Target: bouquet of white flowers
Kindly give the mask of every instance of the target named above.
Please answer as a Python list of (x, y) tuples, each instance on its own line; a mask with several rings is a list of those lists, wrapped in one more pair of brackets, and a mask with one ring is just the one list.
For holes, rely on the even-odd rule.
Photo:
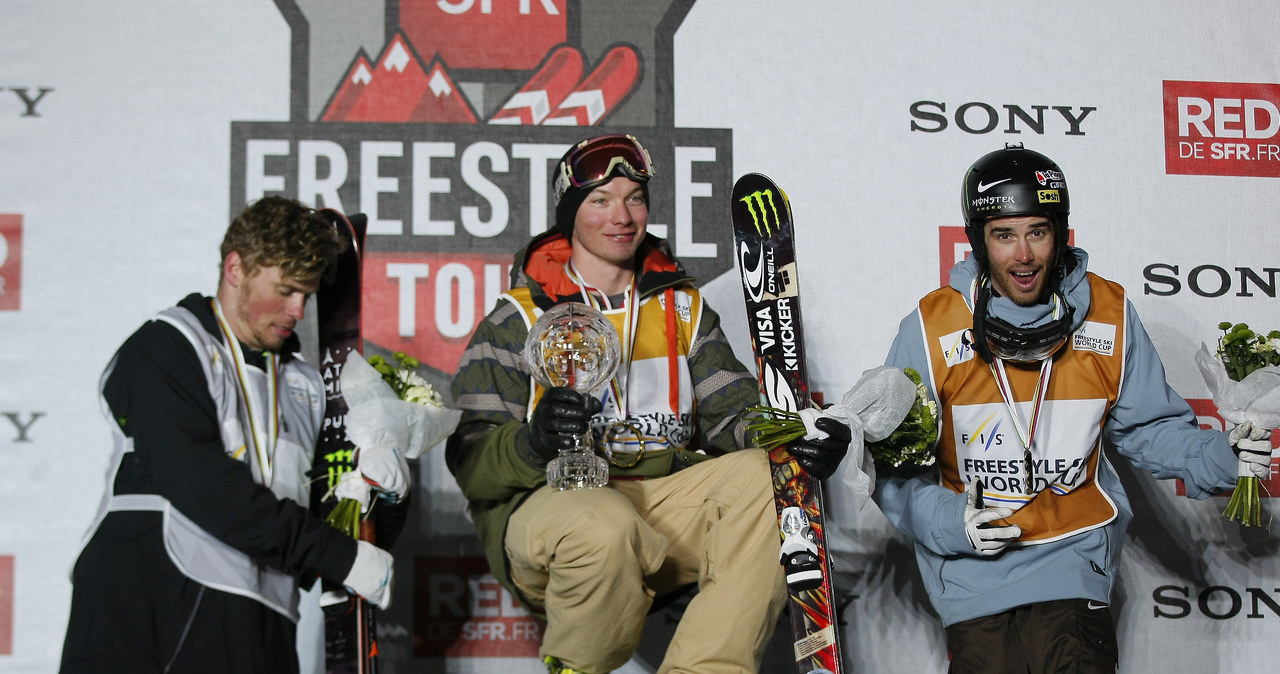
[[(352, 351), (345, 362), (340, 377), (343, 396), (348, 406), (345, 423), (347, 437), (358, 447), (395, 446), (406, 459), (417, 459), (431, 448), (445, 440), (457, 425), (462, 412), (445, 407), (442, 396), (416, 371), (421, 362), (403, 352), (393, 352), (394, 367), (378, 354), (366, 360), (358, 353)], [(342, 497), (328, 518), (331, 524), (358, 537), (362, 508), (361, 499)], [(342, 477), (351, 484), (354, 478)]]
[(875, 480), (875, 462), (897, 466), (907, 461), (920, 465), (931, 465), (933, 461), (931, 446), (936, 436), (937, 406), (929, 400), (918, 373), (909, 368), (902, 371), (888, 366), (869, 369), (839, 402), (824, 409), (811, 408), (794, 412), (761, 406), (749, 408), (762, 416), (749, 423), (748, 429), (757, 433), (755, 444), (768, 448), (783, 445), (801, 437), (814, 437), (821, 432), (813, 423), (821, 416), (834, 417), (851, 428), (852, 438), (848, 452), (834, 476), (851, 492), (855, 508), (860, 508), (870, 496)]
[(902, 422), (889, 436), (881, 440), (868, 443), (868, 451), (877, 462), (896, 467), (906, 464), (917, 466), (930, 466), (936, 461), (932, 447), (937, 437), (938, 425), (937, 403), (930, 399), (919, 372), (907, 367), (904, 372), (915, 386), (916, 396), (911, 408)]
[[(1213, 400), (1224, 420), (1237, 424), (1249, 421), (1257, 428), (1274, 429), (1280, 425), (1280, 331), (1274, 330), (1265, 335), (1256, 333), (1244, 323), (1221, 322), (1218, 326), (1223, 333), (1212, 356), (1204, 344), (1196, 355), (1196, 362), (1211, 392)], [(1261, 525), (1260, 483), (1256, 476), (1240, 477), (1228, 505), (1222, 514), (1229, 520), (1238, 520), (1245, 526)]]

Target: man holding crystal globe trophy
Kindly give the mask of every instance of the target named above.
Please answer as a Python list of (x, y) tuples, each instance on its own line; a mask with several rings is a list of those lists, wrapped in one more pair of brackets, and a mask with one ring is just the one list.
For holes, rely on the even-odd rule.
[[(669, 646), (659, 672), (755, 672), (786, 600), (767, 456), (760, 448), (747, 448), (748, 407), (759, 402), (755, 378), (736, 358), (713, 312), (663, 240), (646, 232), (652, 161), (635, 137), (617, 134), (587, 139), (568, 149), (553, 175), (556, 223), (515, 255), (510, 289), (476, 330), (452, 384), (452, 397), (464, 414), (446, 449), (447, 463), (464, 494), (494, 576), (529, 610), (547, 620), (540, 655), (551, 674), (610, 672), (626, 663), (638, 646), (645, 618), (656, 598), (698, 584)], [(838, 461), (849, 441), (847, 427), (842, 438), (799, 442), (830, 445), (812, 453), (833, 458), (809, 464), (816, 473)]]

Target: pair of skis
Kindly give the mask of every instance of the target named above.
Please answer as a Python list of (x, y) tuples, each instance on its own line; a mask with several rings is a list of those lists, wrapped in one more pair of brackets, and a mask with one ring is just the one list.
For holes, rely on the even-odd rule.
[[(320, 367), (327, 391), (324, 421), (313, 464), (320, 475), (313, 490), (313, 502), (321, 516), (327, 516), (336, 503), (320, 501), (336, 484), (342, 473), (354, 469), (352, 458), (354, 447), (346, 435), (344, 420), (348, 408), (342, 394), (339, 377), (349, 353), (362, 351), (361, 324), (361, 257), (367, 220), (363, 215), (349, 219), (336, 211), (326, 209), (319, 212), (328, 218), (348, 245), (322, 283), (316, 295), (317, 333)], [(324, 582), (321, 602), (324, 620), (325, 674), (375, 674), (377, 654), (374, 607), (362, 598), (348, 593), (340, 584)], [(361, 526), (361, 539), (373, 542), (373, 521), (365, 519)]]
[[(764, 406), (794, 412), (810, 406), (804, 349), (792, 214), (786, 194), (766, 176), (754, 172), (737, 179), (732, 192), (732, 215), (737, 263), (742, 278), (747, 317)], [(786, 571), (797, 674), (841, 674), (842, 668), (837, 619), (823, 524), (822, 484), (800, 467), (783, 445), (769, 450), (773, 486), (782, 543), (782, 562)]]

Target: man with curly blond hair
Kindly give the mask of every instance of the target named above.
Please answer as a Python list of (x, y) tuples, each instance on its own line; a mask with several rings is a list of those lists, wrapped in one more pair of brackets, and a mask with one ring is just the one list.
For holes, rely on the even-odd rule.
[(300, 579), (325, 578), (342, 584), (384, 608), (390, 597), (392, 557), (369, 543), (353, 540), (309, 511), (309, 472), (324, 413), (325, 391), (320, 373), (301, 359), (296, 329), (306, 302), (345, 245), (328, 216), (284, 197), (265, 197), (241, 211), (226, 231), (216, 297), (192, 294), (143, 325), (118, 350), (101, 379), (102, 406), (109, 419), (115, 445), (105, 495), (73, 572), (74, 591), (61, 665), (62, 672), (298, 672), (295, 643)]

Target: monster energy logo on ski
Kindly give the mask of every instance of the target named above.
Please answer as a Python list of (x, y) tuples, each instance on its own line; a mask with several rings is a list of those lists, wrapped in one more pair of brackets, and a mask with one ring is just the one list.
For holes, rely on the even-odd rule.
[[(779, 218), (774, 200), (774, 195), (772, 190), (755, 191), (739, 199), (746, 204), (758, 233), (766, 237), (772, 237), (774, 228), (779, 224)], [(766, 201), (768, 210), (766, 211)]]

